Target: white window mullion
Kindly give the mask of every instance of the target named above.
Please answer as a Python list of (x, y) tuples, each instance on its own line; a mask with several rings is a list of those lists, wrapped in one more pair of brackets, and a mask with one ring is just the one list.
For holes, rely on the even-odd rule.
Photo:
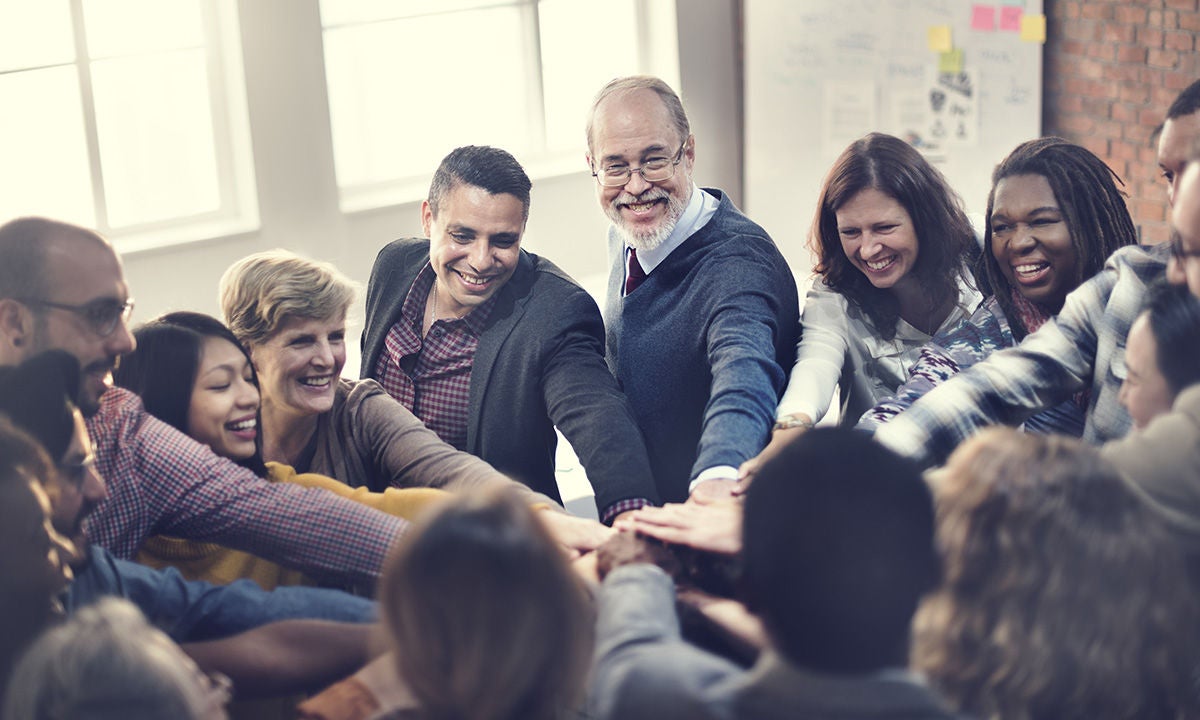
[(529, 147), (534, 148), (539, 155), (546, 150), (546, 114), (545, 91), (542, 68), (541, 31), (539, 0), (527, 0), (523, 9), (527, 40), (525, 44), (528, 85), (526, 116), (530, 119), (529, 126)]
[(110, 231), (100, 152), (91, 73), (91, 64), (82, 5), (82, 0), (70, 0), (73, 37), (76, 50), (75, 68), (78, 76), (89, 165), (96, 223), (96, 229), (105, 234)]

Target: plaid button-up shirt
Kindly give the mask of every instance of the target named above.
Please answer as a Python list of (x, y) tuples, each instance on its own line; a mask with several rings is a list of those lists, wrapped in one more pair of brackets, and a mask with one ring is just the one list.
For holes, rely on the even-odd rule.
[(375, 377), (386, 392), (406, 407), (444, 441), (462, 451), (466, 446), (471, 372), (479, 338), (495, 304), (496, 294), (462, 318), (435, 320), (426, 336), (421, 335), (426, 301), (435, 278), (432, 268), (427, 264), (418, 274), (402, 305), (400, 319), (390, 328), (376, 366)]
[(1097, 444), (1125, 436), (1133, 422), (1116, 398), (1125, 376), (1124, 351), (1129, 328), (1143, 307), (1148, 284), (1163, 277), (1170, 251), (1166, 244), (1151, 247), (1125, 247), (1112, 254), (1102, 271), (1069, 294), (1060, 313), (1014, 348), (1002, 350), (938, 386), (876, 432), (875, 438), (894, 450), (927, 463), (942, 463), (959, 443), (984, 426), (996, 424), (1017, 425), (1035, 413), (1054, 406), (1081, 390), (1091, 389), (1083, 440)]
[(87, 423), (96, 458), (96, 468), (107, 483), (109, 496), (90, 518), (86, 526), (88, 538), (120, 558), (131, 559), (148, 535), (165, 534), (203, 542), (213, 542), (252, 553), (323, 580), (353, 584), (374, 583), (391, 544), (408, 526), (407, 522), (317, 488), (307, 488), (290, 483), (272, 483), (226, 459), (146, 412), (138, 395), (115, 386), (103, 394), (99, 411)]

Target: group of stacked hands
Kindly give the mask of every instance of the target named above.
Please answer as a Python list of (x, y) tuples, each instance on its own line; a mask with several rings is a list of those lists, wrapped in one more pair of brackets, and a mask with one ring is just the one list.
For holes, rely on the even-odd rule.
[[(600, 717), (952, 717), (952, 710), (982, 716), (1174, 717), (1200, 711), (1188, 577), (1200, 539), (1200, 284), (1200, 165), (1190, 162), (1200, 135), (1200, 82), (1185, 90), (1168, 112), (1158, 145), (1176, 232), (1169, 246), (1139, 247), (1115, 174), (1086, 149), (1053, 137), (1024, 142), (995, 168), (981, 247), (954, 191), (917, 151), (890, 135), (871, 134), (849, 146), (826, 176), (811, 239), (819, 273), (800, 319), (796, 282), (770, 237), (719, 191), (692, 183), (695, 145), (680, 98), (656, 77), (618, 78), (598, 93), (587, 125), (588, 159), (610, 227), (611, 268), (605, 312), (555, 264), (521, 249), (532, 182), (511, 154), (491, 147), (463, 146), (442, 160), (420, 213), (426, 238), (394, 240), (379, 253), (368, 286), (361, 381), (341, 379), (353, 285), (332, 266), (277, 249), (238, 260), (219, 281), (223, 319), (175, 311), (130, 330), (133, 303), (112, 245), (88, 229), (37, 217), (0, 226), (0, 488), (10, 566), (0, 580), (6, 718), (70, 717), (152, 696), (185, 717), (222, 717), (229, 689), (244, 698), (311, 691), (355, 673), (300, 706), (304, 717), (557, 718), (570, 710)], [(601, 523), (565, 514), (554, 477), (556, 427), (570, 442), (595, 489)], [(710, 628), (680, 636), (677, 598)], [(838, 388), (842, 428), (818, 428)], [(378, 614), (388, 630), (390, 653), (368, 641)], [(1033, 679), (1002, 668), (1034, 667)]]

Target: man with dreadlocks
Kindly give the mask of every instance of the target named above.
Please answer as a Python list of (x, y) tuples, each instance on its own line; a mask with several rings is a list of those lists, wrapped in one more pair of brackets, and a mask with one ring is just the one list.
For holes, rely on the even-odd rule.
[[(992, 352), (1015, 345), (1061, 310), (1067, 294), (1101, 271), (1107, 258), (1122, 246), (1137, 245), (1137, 233), (1125, 204), (1120, 178), (1097, 156), (1080, 146), (1052, 136), (1022, 143), (995, 168), (987, 204), (982, 269), (994, 293), (965, 322), (937, 335), (920, 350), (920, 357), (894, 396), (884, 400), (862, 416), (858, 428), (872, 431), (898, 414), (943, 381), (989, 356)], [(1088, 393), (1081, 392), (1028, 418), (1024, 427), (1031, 431), (1079, 436), (1084, 429)]]
[[(875, 438), (892, 449), (929, 464), (941, 463), (958, 444), (981, 427), (998, 423), (1017, 424), (1082, 392), (1088, 392), (1087, 415), (1082, 438), (1095, 444), (1123, 437), (1132, 427), (1131, 417), (1116, 399), (1125, 376), (1124, 345), (1131, 324), (1141, 310), (1148, 285), (1164, 277), (1171, 252), (1170, 244), (1123, 247), (1109, 258), (1102, 271), (1067, 296), (1060, 312), (1013, 348), (1003, 350), (941, 384), (876, 431)], [(1172, 147), (1188, 148), (1200, 138), (1200, 81), (1186, 88), (1171, 106), (1159, 146), (1159, 162), (1171, 187), (1167, 199), (1173, 200), (1176, 171), (1170, 166)]]

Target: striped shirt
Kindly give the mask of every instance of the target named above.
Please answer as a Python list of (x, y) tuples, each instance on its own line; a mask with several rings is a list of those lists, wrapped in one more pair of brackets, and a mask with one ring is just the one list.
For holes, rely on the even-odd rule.
[(1148, 284), (1163, 277), (1170, 252), (1167, 244), (1146, 247), (1122, 247), (1109, 258), (1103, 270), (1069, 294), (1060, 313), (1014, 348), (998, 351), (984, 361), (942, 383), (888, 423), (879, 428), (874, 437), (897, 452), (930, 464), (943, 462), (956, 446), (978, 429), (993, 424), (1017, 425), (1033, 414), (1056, 405), (1082, 390), (1090, 390), (1087, 418), (1082, 439), (1095, 444), (1123, 437), (1133, 424), (1117, 397), (1125, 376), (1124, 351), (1129, 328), (1142, 309)]

